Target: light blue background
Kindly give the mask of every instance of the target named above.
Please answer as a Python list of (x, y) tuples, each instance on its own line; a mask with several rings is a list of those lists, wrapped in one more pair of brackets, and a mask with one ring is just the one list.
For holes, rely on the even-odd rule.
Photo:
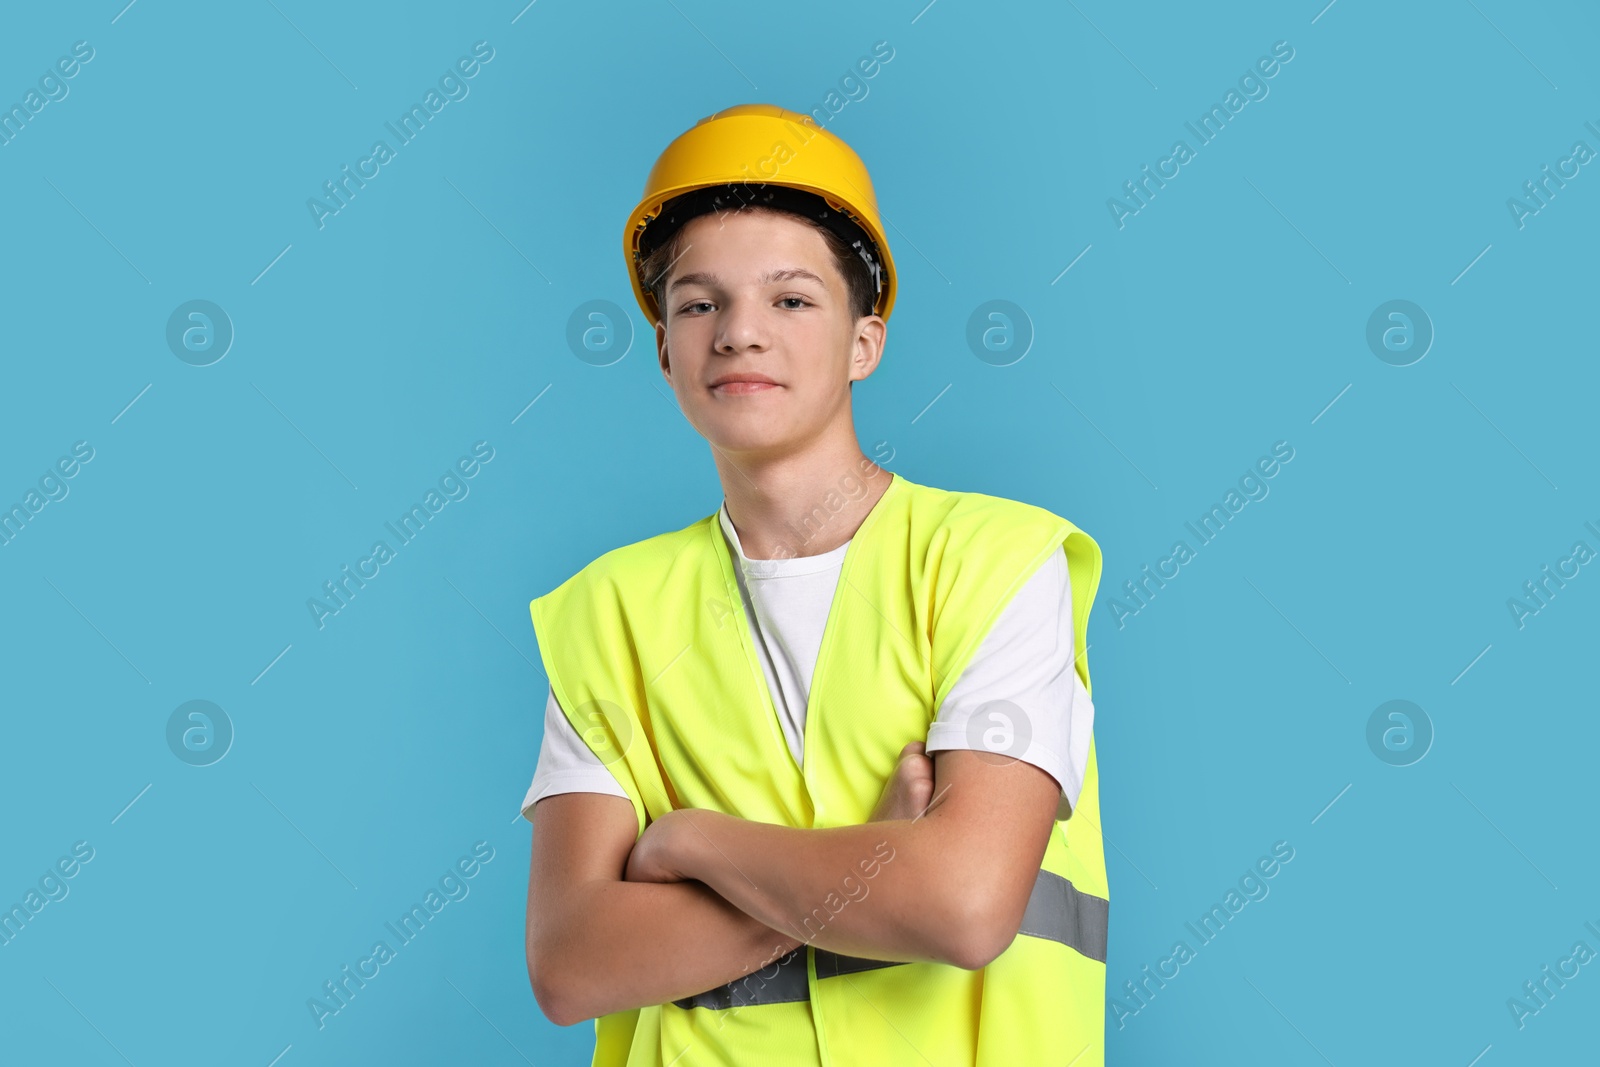
[[(830, 123), (871, 167), (901, 278), (885, 363), (855, 396), (860, 439), (913, 481), (1026, 499), (1069, 517), (1102, 544), (1106, 570), (1089, 628), (1112, 911), (1108, 987), (1139, 977), (1278, 840), (1296, 858), (1122, 1028), (1107, 1014), (1112, 1064), (1543, 1064), (1594, 1051), (1600, 966), (1591, 963), (1519, 1031), (1505, 1003), (1600, 924), (1600, 867), (1594, 842), (1596, 567), (1586, 567), (1519, 630), (1506, 602), (1600, 524), (1594, 436), (1597, 166), (1590, 164), (1519, 230), (1506, 202), (1581, 139), (1599, 150), (1595, 9), (1575, 2), (1119, 4), (817, 3), (796, 8), (665, 0), (625, 5), (194, 3), (112, 1), (10, 9), (0, 29), (0, 103), (12, 104), (79, 39), (96, 55), (0, 153), (4, 419), (0, 421), (0, 504), (12, 505), (79, 439), (95, 456), (0, 554), (5, 762), (0, 904), (15, 902), (80, 839), (96, 855), (0, 954), (5, 1061), (87, 1064), (587, 1063), (593, 1026), (552, 1027), (530, 996), (521, 946), (530, 834), (516, 813), (536, 761), (545, 691), (526, 605), (601, 551), (710, 515), (721, 496), (706, 446), (676, 410), (642, 333), (624, 359), (597, 368), (567, 347), (567, 317), (586, 300), (612, 300), (644, 331), (624, 273), (619, 234), (657, 152), (700, 116), (752, 99), (809, 111), (879, 39), (895, 56)], [(319, 1032), (305, 1004), (479, 840), (495, 852), (459, 900)], [(496, 50), (469, 87), (320, 231), (305, 204), (480, 39)], [(495, 456), (422, 534), (319, 631), (305, 605), (481, 439)], [(1295, 459), (1136, 616), (1117, 627), (1112, 599), (1280, 440)], [(1295, 58), (1121, 230), (1106, 205), (1280, 40)], [(220, 763), (188, 767), (166, 747), (167, 718), (192, 698), (223, 706), (237, 735)], [(193, 298), (221, 304), (237, 332), (225, 359), (195, 368), (167, 349), (167, 317)], [(1437, 735), (1420, 763), (1387, 766), (1366, 745), (1368, 716), (1391, 698), (1422, 706)], [(1366, 346), (1367, 318), (1392, 298), (1418, 303), (1437, 333), (1421, 362), (1391, 367)], [(1022, 306), (1035, 336), (1025, 359), (997, 368), (966, 346), (968, 316), (992, 298)]]

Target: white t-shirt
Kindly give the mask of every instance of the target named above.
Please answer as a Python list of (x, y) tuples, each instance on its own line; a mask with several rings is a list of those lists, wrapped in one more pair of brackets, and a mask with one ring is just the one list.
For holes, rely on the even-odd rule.
[[(1093, 721), (1093, 706), (1073, 666), (1074, 640), (1068, 568), (1064, 551), (1057, 551), (1024, 585), (1004, 611), (950, 691), (928, 733), (924, 750), (973, 749), (1004, 752), (1047, 771), (1062, 788), (1056, 818), (1065, 818), (1081, 791)], [(753, 560), (746, 557), (724, 502), (719, 512), (721, 527), (737, 562), (736, 575), (756, 650), (791, 752), (801, 767), (809, 685), (848, 543), (823, 554), (789, 559)], [(530, 821), (534, 804), (545, 796), (568, 792), (599, 792), (626, 798), (625, 790), (572, 727), (552, 690), (547, 698), (544, 739), (522, 812)], [(1016, 706), (984, 706), (1002, 700)]]

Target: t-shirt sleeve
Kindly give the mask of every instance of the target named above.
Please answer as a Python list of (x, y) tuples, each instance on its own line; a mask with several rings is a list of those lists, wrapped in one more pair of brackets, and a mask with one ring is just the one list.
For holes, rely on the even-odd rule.
[(926, 750), (971, 749), (995, 752), (1037, 766), (1052, 776), (1062, 788), (1056, 819), (1066, 819), (1079, 797), (1086, 771), (1094, 708), (1074, 666), (1074, 634), (1069, 572), (1064, 548), (1054, 553), (1023, 586), (1003, 612), (949, 692), (927, 737)]
[(548, 795), (573, 792), (591, 792), (608, 794), (628, 799), (627, 793), (617, 781), (612, 771), (590, 749), (569, 722), (551, 688), (547, 701), (543, 739), (533, 779), (522, 805), (522, 816), (531, 822), (533, 808), (537, 801)]

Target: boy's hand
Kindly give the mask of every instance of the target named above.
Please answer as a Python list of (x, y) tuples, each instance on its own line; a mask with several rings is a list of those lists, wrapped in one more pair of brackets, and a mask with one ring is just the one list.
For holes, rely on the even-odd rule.
[(905, 745), (895, 768), (885, 785), (881, 797), (868, 822), (916, 818), (923, 813), (932, 799), (934, 784), (934, 768), (932, 758), (925, 753), (925, 742), (917, 741)]
[(684, 880), (676, 865), (672, 842), (680, 829), (681, 811), (674, 810), (665, 813), (649, 825), (634, 844), (625, 867), (624, 880), (631, 882), (671, 882)]
[[(632, 882), (669, 882), (686, 880), (683, 849), (696, 843), (684, 840), (686, 835), (701, 833), (699, 829), (685, 822), (691, 817), (689, 808), (667, 812), (647, 826), (632, 848), (624, 871), (624, 880)], [(934, 791), (934, 766), (932, 758), (925, 753), (925, 742), (917, 741), (906, 744), (868, 822), (917, 818), (929, 807)]]

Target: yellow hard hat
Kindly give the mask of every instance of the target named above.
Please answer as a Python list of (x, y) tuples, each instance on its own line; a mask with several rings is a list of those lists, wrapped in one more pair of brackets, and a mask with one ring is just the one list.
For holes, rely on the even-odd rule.
[(854, 246), (878, 284), (874, 312), (887, 321), (896, 296), (895, 272), (868, 172), (860, 158), (841, 138), (817, 125), (812, 117), (769, 104), (744, 104), (725, 109), (702, 119), (670, 143), (656, 161), (647, 178), (642, 198), (630, 215), (624, 232), (624, 249), (634, 293), (649, 322), (660, 322), (662, 315), (639, 273), (642, 260), (691, 218), (713, 211), (731, 211), (754, 203), (795, 210), (827, 227)]

